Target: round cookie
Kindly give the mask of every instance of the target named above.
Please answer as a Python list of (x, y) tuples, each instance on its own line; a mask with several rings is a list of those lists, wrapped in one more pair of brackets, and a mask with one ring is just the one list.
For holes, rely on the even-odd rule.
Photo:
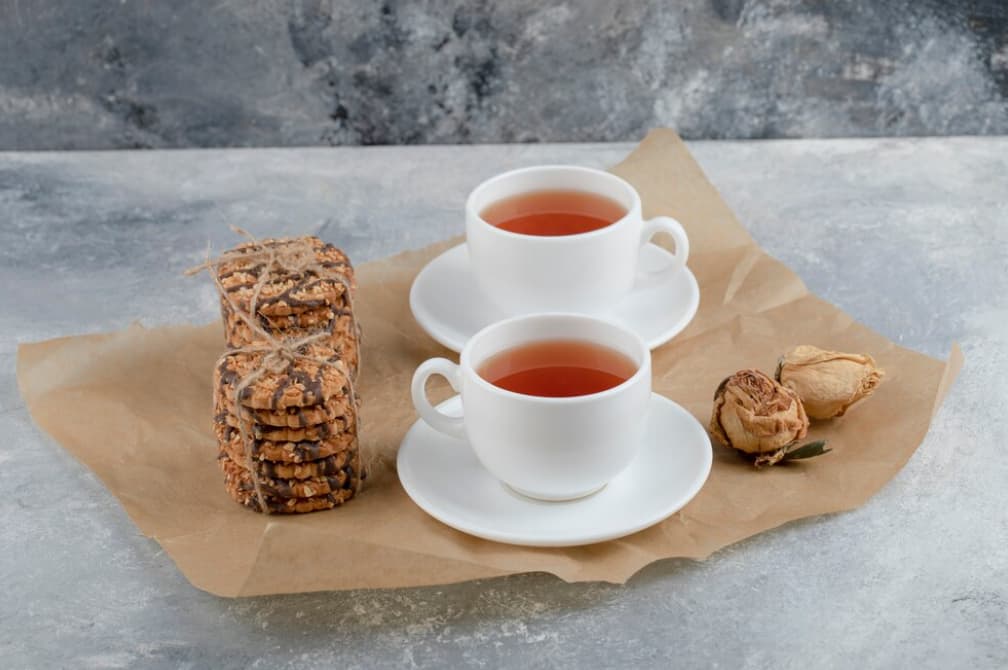
[[(261, 424), (255, 424), (251, 427), (253, 433), (258, 439), (273, 442), (313, 442), (326, 440), (345, 433), (357, 434), (353, 425), (348, 425), (345, 419), (340, 418), (331, 422), (300, 428), (293, 428), (269, 426)], [(232, 427), (237, 429), (240, 427), (236, 425)]]
[[(244, 378), (260, 369), (265, 369), (254, 382), (244, 387), (238, 400), (245, 407), (273, 411), (322, 404), (339, 395), (350, 396), (350, 374), (346, 363), (342, 360), (338, 351), (319, 343), (311, 343), (300, 348), (297, 356), (284, 362), (276, 353), (231, 351), (224, 355), (215, 369), (214, 388), (227, 397), (232, 397)], [(279, 362), (279, 367), (263, 368), (264, 358), (268, 362)]]
[[(354, 495), (354, 491), (349, 488), (333, 493), (306, 498), (290, 498), (286, 499), (273, 496), (265, 496), (268, 512), (282, 514), (308, 513), (316, 511), (331, 509), (340, 505), (351, 499)], [(225, 488), (229, 495), (238, 503), (257, 512), (264, 512), (254, 491), (241, 490), (236, 483), (225, 481)]]
[(236, 431), (243, 427), (256, 439), (277, 442), (289, 442), (318, 441), (323, 440), (346, 433), (356, 434), (356, 426), (344, 416), (338, 417), (331, 421), (309, 426), (296, 428), (275, 426), (251, 422), (241, 422), (233, 413), (226, 412), (215, 416), (215, 424), (225, 426)]
[[(261, 477), (275, 479), (309, 479), (336, 475), (347, 466), (359, 458), (356, 450), (351, 449), (324, 458), (300, 463), (287, 463), (253, 459), (252, 468)], [(233, 461), (246, 468), (246, 458), (236, 442), (230, 441), (221, 443), (220, 448), (221, 453), (225, 453)]]
[[(224, 259), (217, 267), (217, 274), (221, 285), (239, 309), (248, 310), (256, 284), (264, 272), (269, 271), (269, 277), (260, 290), (256, 305), (257, 314), (273, 316), (287, 316), (339, 304), (348, 288), (352, 290), (355, 286), (352, 268), (346, 255), (339, 249), (314, 237), (269, 239), (243, 244), (226, 253)], [(267, 267), (271, 249), (283, 255), (283, 259)]]
[[(282, 316), (271, 316), (259, 314), (254, 317), (257, 323), (266, 330), (270, 332), (276, 331), (280, 332), (310, 328), (326, 328), (334, 321), (337, 315), (346, 312), (346, 308), (342, 306), (335, 307), (327, 305), (323, 307), (297, 314)], [(227, 301), (221, 298), (221, 311), (226, 330), (231, 331), (240, 324), (248, 329), (246, 321), (230, 307)]]
[[(351, 315), (346, 314), (337, 317), (330, 323), (323, 327), (309, 328), (293, 328), (281, 330), (266, 328), (267, 332), (278, 339), (294, 340), (316, 334), (328, 334), (315, 342), (326, 345), (338, 351), (355, 377), (358, 366), (360, 329)], [(225, 342), (229, 348), (237, 349), (262, 342), (262, 335), (256, 332), (245, 322), (237, 318), (225, 324)]]
[[(357, 444), (357, 436), (347, 431), (341, 434), (314, 441), (280, 441), (253, 439), (251, 443), (251, 455), (254, 459), (288, 463), (300, 463), (317, 460), (355, 448)], [(231, 452), (245, 454), (245, 449), (240, 431), (220, 423), (214, 423), (219, 443), (231, 442), (227, 447)]]
[[(259, 486), (264, 494), (280, 498), (309, 498), (321, 495), (339, 492), (343, 490), (356, 487), (359, 482), (357, 475), (356, 458), (353, 463), (349, 464), (336, 474), (306, 479), (283, 479), (264, 477), (259, 477)], [(255, 491), (255, 486), (250, 472), (225, 454), (221, 454), (218, 462), (225, 476), (226, 484), (236, 486), (238, 490)]]
[(215, 404), (214, 411), (216, 418), (231, 419), (227, 423), (235, 427), (239, 427), (239, 421), (244, 421), (247, 427), (253, 427), (255, 423), (267, 427), (304, 428), (332, 422), (353, 414), (348, 397), (336, 397), (322, 404), (300, 407), (294, 407), (279, 411), (259, 410), (242, 407), (242, 419), (238, 418), (237, 409), (230, 398), (226, 398), (221, 394), (215, 394)]

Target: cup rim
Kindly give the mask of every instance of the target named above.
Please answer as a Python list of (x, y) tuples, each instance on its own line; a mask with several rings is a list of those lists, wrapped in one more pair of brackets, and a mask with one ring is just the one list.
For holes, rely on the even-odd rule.
[[(468, 195), (464, 210), (484, 227), (505, 238), (529, 240), (533, 239), (542, 243), (551, 244), (561, 243), (563, 240), (584, 239), (603, 235), (629, 220), (633, 214), (641, 209), (640, 197), (636, 190), (628, 181), (608, 171), (588, 167), (565, 164), (543, 164), (514, 169), (497, 174), (486, 179), (476, 186)], [(630, 194), (632, 202), (624, 216), (608, 225), (587, 232), (553, 236), (525, 234), (505, 230), (487, 222), (475, 208), (474, 201), (479, 192), (493, 183), (510, 178), (522, 173), (539, 171), (543, 170), (564, 170), (589, 173), (615, 180)]]
[[(472, 377), (481, 388), (506, 397), (530, 402), (559, 405), (598, 400), (614, 395), (639, 382), (642, 377), (650, 374), (651, 360), (650, 351), (639, 335), (634, 331), (612, 320), (573, 312), (543, 312), (539, 313), (517, 315), (488, 325), (469, 338), (460, 354), (459, 365), (464, 374)], [(562, 318), (576, 321), (601, 323), (615, 328), (631, 338), (641, 354), (641, 359), (634, 374), (619, 384), (603, 391), (583, 395), (558, 397), (538, 396), (519, 393), (498, 387), (481, 376), (470, 360), (474, 344), (491, 331), (508, 326), (516, 322), (544, 318)], [(511, 348), (541, 340), (527, 340), (507, 347)], [(592, 342), (591, 338), (580, 338), (576, 336), (569, 338)], [(503, 349), (490, 355), (500, 354)]]

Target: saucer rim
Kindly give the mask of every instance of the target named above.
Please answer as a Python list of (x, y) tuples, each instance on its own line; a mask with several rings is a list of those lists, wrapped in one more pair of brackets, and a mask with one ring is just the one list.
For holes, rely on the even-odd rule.
[[(423, 419), (417, 419), (404, 436), (396, 456), (397, 479), (407, 495), (421, 511), (446, 526), (471, 536), (501, 543), (519, 546), (553, 548), (585, 546), (623, 538), (651, 527), (663, 521), (682, 509), (694, 499), (709, 479), (713, 464), (713, 450), (708, 433), (696, 418), (679, 404), (653, 391), (649, 402), (683, 414), (695, 423), (704, 439), (704, 463), (688, 487), (684, 487), (671, 503), (662, 506), (660, 511), (619, 529), (558, 540), (542, 537), (523, 537), (481, 526), (476, 526), (447, 519), (436, 511), (437, 506), (431, 504), (431, 500), (403, 481), (401, 475), (402, 447), (414, 432), (424, 425)], [(527, 498), (518, 493), (513, 493), (532, 505), (561, 505), (575, 508), (581, 503), (605, 491), (604, 487), (598, 491), (585, 497), (570, 501), (550, 502)], [(437, 405), (441, 410), (459, 402), (461, 396), (455, 395)], [(498, 481), (502, 490), (509, 490), (506, 485)], [(448, 436), (441, 436), (445, 439), (459, 440)], [(469, 450), (468, 443), (459, 446)]]
[[(424, 265), (414, 278), (410, 288), (409, 305), (412, 316), (424, 332), (439, 344), (452, 351), (460, 353), (466, 342), (460, 343), (446, 337), (433, 326), (435, 320), (429, 316), (430, 312), (422, 308), (418, 288), (423, 277), (445, 256), (467, 245), (462, 242), (444, 251)], [(643, 338), (648, 350), (652, 351), (667, 343), (684, 330), (692, 321), (698, 312), (700, 300), (700, 292), (697, 279), (687, 265), (683, 269), (690, 287), (690, 304), (679, 319), (655, 337), (648, 339)], [(613, 318), (611, 313), (603, 312), (592, 312), (587, 315), (602, 318)], [(671, 252), (653, 243), (647, 243), (658, 251), (671, 257)], [(504, 313), (498, 321), (520, 315)], [(633, 330), (632, 324), (623, 323), (623, 325)]]

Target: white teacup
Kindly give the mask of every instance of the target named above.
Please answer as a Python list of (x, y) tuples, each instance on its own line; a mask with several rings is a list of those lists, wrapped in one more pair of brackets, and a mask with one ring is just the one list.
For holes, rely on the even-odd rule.
[[(540, 314), (520, 316), (490, 325), (472, 337), (460, 353), (460, 365), (443, 358), (428, 359), (416, 369), (412, 382), (412, 400), (419, 414), (431, 427), (448, 435), (467, 439), (483, 466), (498, 479), (525, 496), (546, 500), (565, 500), (578, 498), (597, 491), (629, 465), (636, 455), (643, 436), (651, 392), (651, 360), (649, 350), (638, 335), (618, 325), (594, 317), (572, 314)], [(492, 355), (524, 344), (555, 339), (587, 341), (612, 349), (628, 357), (638, 368), (625, 382), (599, 393), (569, 397), (544, 397), (520, 394), (500, 388), (480, 376), (477, 370)], [(461, 395), (464, 417), (452, 417), (433, 408), (424, 390), (427, 379), (435, 373), (444, 376)]]
[[(466, 202), (466, 239), (475, 281), (484, 294), (508, 312), (514, 314), (552, 311), (590, 313), (603, 312), (630, 292), (638, 275), (638, 260), (641, 247), (659, 232), (669, 233), (675, 241), (674, 260), (656, 274), (680, 272), (688, 259), (689, 243), (683, 225), (669, 217), (661, 216), (645, 221), (642, 217), (640, 196), (628, 182), (610, 173), (589, 168), (559, 165), (530, 167), (500, 174), (485, 181), (472, 191)], [(492, 225), (480, 216), (490, 204), (521, 194), (545, 190), (581, 191), (603, 196), (620, 204), (627, 214), (608, 226), (584, 233), (551, 237), (511, 232)]]

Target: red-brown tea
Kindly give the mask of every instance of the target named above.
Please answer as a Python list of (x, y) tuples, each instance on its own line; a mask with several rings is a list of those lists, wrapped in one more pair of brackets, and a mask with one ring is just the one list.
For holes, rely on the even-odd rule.
[(500, 200), (486, 207), (480, 214), (485, 221), (504, 230), (527, 235), (546, 236), (559, 236), (579, 234), (603, 228), (623, 218), (627, 213), (626, 209), (614, 200), (594, 193), (572, 190), (543, 190), (521, 194)]
[(477, 370), (479, 375), (499, 388), (526, 395), (546, 397), (569, 397), (593, 394), (618, 386), (636, 373), (638, 367), (631, 359), (619, 352), (591, 342), (575, 340), (546, 340), (526, 344), (503, 351), (487, 359)]

